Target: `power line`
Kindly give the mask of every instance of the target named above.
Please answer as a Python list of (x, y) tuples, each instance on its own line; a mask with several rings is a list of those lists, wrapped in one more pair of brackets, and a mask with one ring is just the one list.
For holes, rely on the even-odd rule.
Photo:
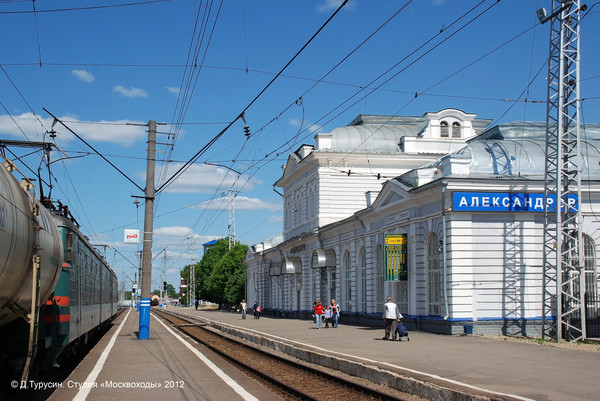
[(247, 111), (277, 79), (314, 39), (328, 24), (343, 7), (347, 4), (348, 0), (345, 0), (331, 16), (288, 62), (280, 71), (247, 106), (243, 109), (239, 115), (235, 118), (207, 144), (196, 153), (189, 161), (158, 188), (157, 191), (158, 193), (172, 183), (172, 181), (176, 179), (209, 148), (238, 120), (244, 115), (245, 111)]
[(144, 192), (144, 189), (142, 188), (134, 181), (117, 167), (91, 145), (64, 123), (45, 108), (42, 109), (45, 111), (63, 126), (84, 143), (91, 149), (99, 156), (108, 163), (116, 170), (141, 191)]
[(83, 11), (99, 9), (111, 8), (124, 7), (144, 5), (158, 3), (166, 2), (170, 2), (172, 0), (151, 0), (147, 1), (134, 3), (128, 3), (109, 5), (94, 6), (82, 7), (66, 8), (56, 9), (38, 10), (34, 10), (12, 11), (0, 11), (0, 15), (18, 14), (45, 13), (63, 12), (74, 11)]
[[(422, 54), (418, 56), (406, 66), (393, 74), (382, 83), (378, 85), (374, 88), (344, 109), (326, 121), (325, 124), (331, 121), (387, 83), (410, 67), (464, 29), (492, 8), (499, 3), (495, 2), (494, 3), (461, 26), (455, 31), (427, 50)], [(374, 79), (369, 82), (365, 87), (370, 87), (391, 72), (395, 68), (415, 54), (442, 34), (442, 31), (431, 37), (412, 51), (391, 67)], [(317, 124), (349, 102), (364, 90), (362, 89), (356, 92), (320, 118), (313, 124)], [(289, 150), (287, 146), (290, 141), (288, 141), (267, 154), (263, 160), (256, 162), (255, 167), (260, 163), (268, 163), (264, 160), (276, 152), (278, 156), (282, 151)], [(482, 1), (451, 23), (446, 30), (455, 25), (481, 5), (487, 1), (483, 0)], [(312, 133), (310, 132), (302, 138), (304, 138)], [(307, 131), (307, 128), (301, 132)]]

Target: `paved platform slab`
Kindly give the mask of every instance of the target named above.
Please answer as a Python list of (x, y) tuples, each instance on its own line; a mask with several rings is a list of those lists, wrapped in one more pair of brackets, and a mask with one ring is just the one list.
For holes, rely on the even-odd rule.
[(220, 364), (216, 368), (220, 373), (215, 371), (207, 362), (199, 357), (198, 352), (208, 359), (214, 355), (208, 350), (201, 346), (188, 347), (177, 338), (182, 336), (174, 333), (151, 315), (149, 339), (138, 340), (139, 314), (133, 309), (125, 312), (117, 319), (111, 329), (73, 372), (51, 396), (50, 401), (82, 400), (92, 401), (125, 400), (129, 401), (144, 400), (258, 400), (280, 401), (279, 397), (275, 396), (249, 377), (227, 364)]
[(561, 348), (529, 342), (504, 340), (493, 337), (471, 336), (451, 336), (409, 331), (410, 341), (395, 342), (382, 340), (384, 329), (341, 325), (337, 328), (317, 329), (311, 321), (263, 316), (257, 320), (250, 315), (244, 321), (238, 313), (215, 311), (197, 311), (192, 308), (173, 308), (180, 312), (229, 324), (244, 330), (261, 333), (321, 349), (325, 352), (332, 351), (348, 357), (379, 364), (384, 368), (404, 372), (409, 372), (420, 377), (428, 377), (437, 382), (458, 385), (472, 386), (471, 388), (491, 391), (507, 395), (514, 399), (526, 399), (556, 401), (600, 400), (600, 382), (597, 378), (600, 371), (600, 344), (593, 352), (569, 348)]
[[(244, 321), (238, 313), (177, 308), (172, 309), (198, 318), (214, 321), (238, 331), (269, 339), (274, 339), (301, 349), (306, 348), (318, 354), (336, 353), (341, 358), (403, 374), (407, 374), (451, 387), (496, 393), (499, 399), (557, 401), (600, 400), (600, 382), (597, 378), (600, 371), (600, 351), (587, 351), (477, 336), (448, 336), (413, 331), (409, 332), (410, 341), (382, 341), (383, 329), (353, 326), (340, 324), (339, 328), (322, 328), (318, 330), (311, 321), (264, 316), (254, 320), (251, 314)], [(210, 359), (213, 354), (201, 346), (194, 346), (194, 351), (182, 343), (172, 331), (151, 317), (150, 339), (138, 341), (139, 315), (134, 309), (119, 316), (112, 328), (75, 370), (50, 397), (50, 401), (83, 400), (95, 401), (112, 400), (232, 400), (255, 399), (271, 401), (280, 399), (226, 363), (218, 366), (229, 379), (221, 379), (196, 353), (200, 352)], [(230, 387), (228, 381), (238, 383)]]

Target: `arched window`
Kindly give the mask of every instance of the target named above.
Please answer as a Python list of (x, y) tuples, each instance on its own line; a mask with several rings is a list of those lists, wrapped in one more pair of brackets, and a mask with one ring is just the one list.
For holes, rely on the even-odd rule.
[(352, 292), (352, 272), (350, 252), (346, 251), (344, 254), (343, 262), (344, 276), (344, 284), (346, 307), (348, 311), (352, 310), (353, 299)]
[(332, 268), (330, 272), (329, 280), (330, 299), (335, 299), (337, 298), (336, 293), (337, 280), (337, 276), (335, 267), (333, 268)]
[(428, 315), (438, 316), (441, 314), (440, 289), (440, 254), (438, 236), (434, 233), (430, 233), (427, 240), (427, 257), (428, 291)]
[(449, 126), (447, 121), (441, 121), (440, 124), (440, 137), (444, 138), (448, 138), (449, 136)]
[(452, 123), (452, 138), (461, 138), (461, 127), (460, 123), (455, 121), (455, 122)]
[(596, 265), (596, 256), (595, 245), (593, 240), (588, 234), (583, 234), (583, 255), (584, 253), (583, 261), (584, 267), (586, 274), (586, 292), (591, 295), (592, 294), (596, 295), (598, 291), (599, 278)]
[[(598, 272), (596, 264), (596, 253), (594, 241), (589, 235), (583, 233), (583, 262), (585, 273), (585, 304), (587, 320), (589, 322), (594, 320), (600, 318), (600, 307), (598, 301), (598, 296), (600, 288), (600, 272)], [(597, 325), (587, 323), (587, 334), (597, 333)]]
[(367, 312), (367, 278), (366, 255), (366, 251), (364, 247), (360, 250), (359, 262), (360, 260), (359, 269), (360, 289), (359, 287), (360, 295), (360, 300), (358, 300), (360, 303), (360, 312)]

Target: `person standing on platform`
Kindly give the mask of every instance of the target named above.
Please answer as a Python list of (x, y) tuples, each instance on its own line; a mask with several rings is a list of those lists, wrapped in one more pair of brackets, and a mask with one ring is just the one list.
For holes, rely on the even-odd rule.
[(314, 312), (317, 328), (318, 330), (319, 328), (320, 330), (322, 317), (324, 312), (324, 308), (321, 301), (322, 300), (318, 300), (315, 305), (314, 308)]
[(240, 304), (241, 309), (242, 319), (246, 319), (247, 309), (247, 304), (244, 298)]
[(331, 306), (327, 306), (327, 307), (324, 312), (325, 328), (328, 328), (330, 323), (332, 324), (332, 328), (333, 327), (332, 320), (332, 311)]
[(257, 301), (256, 300), (253, 307), (254, 319), (258, 319), (260, 318), (261, 308)]
[(195, 306), (195, 310), (198, 310), (199, 302), (200, 301), (196, 298), (194, 302)]
[(335, 299), (332, 299), (331, 303), (332, 317), (332, 327), (337, 328), (340, 314), (340, 308)]
[(397, 333), (396, 329), (398, 323), (403, 316), (400, 314), (398, 306), (392, 302), (392, 298), (388, 295), (387, 301), (384, 305), (384, 311), (383, 316), (385, 323), (385, 334), (382, 340), (388, 340), (391, 334), (392, 340), (395, 341), (397, 337)]

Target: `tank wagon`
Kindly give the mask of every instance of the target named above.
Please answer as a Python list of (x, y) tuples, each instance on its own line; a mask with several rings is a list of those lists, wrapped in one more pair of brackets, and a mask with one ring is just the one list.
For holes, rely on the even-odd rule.
[(10, 372), (12, 377), (22, 374), (21, 378), (26, 380), (30, 372), (59, 364), (61, 358), (73, 352), (87, 343), (91, 336), (111, 321), (117, 312), (118, 285), (116, 276), (102, 257), (80, 231), (78, 225), (66, 206), (46, 200), (41, 202), (35, 198), (33, 184), (27, 179), (19, 183), (12, 173), (14, 165), (7, 160), (0, 169), (0, 370)]

